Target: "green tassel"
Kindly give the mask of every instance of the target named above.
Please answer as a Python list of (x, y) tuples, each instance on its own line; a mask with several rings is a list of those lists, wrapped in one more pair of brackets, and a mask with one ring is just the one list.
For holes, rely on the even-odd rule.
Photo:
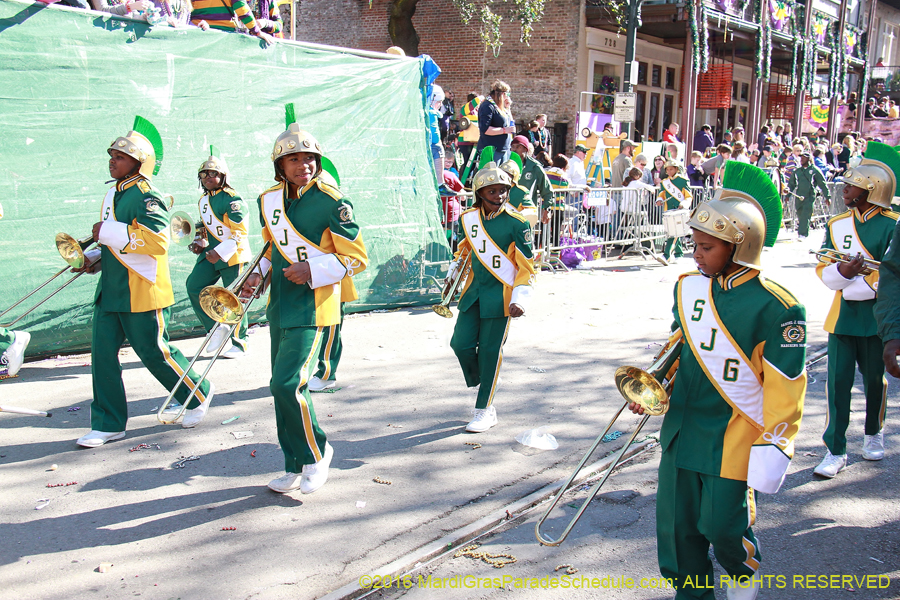
[(153, 172), (153, 176), (159, 173), (163, 159), (163, 145), (161, 137), (157, 129), (151, 122), (140, 116), (136, 115), (132, 130), (144, 136), (152, 144), (156, 158), (156, 163)]
[(774, 246), (783, 217), (783, 208), (777, 189), (769, 176), (760, 168), (750, 164), (733, 161), (727, 161), (722, 183), (723, 189), (729, 189), (741, 192), (750, 196), (754, 199), (762, 210), (765, 217), (766, 227), (764, 246), (769, 247)]
[(213, 145), (210, 145), (210, 156), (217, 158), (219, 158), (220, 152), (219, 154), (219, 150)]
[(522, 172), (523, 168), (522, 160), (518, 154), (514, 152), (511, 152), (510, 159), (513, 162), (518, 166), (520, 174)]
[(900, 153), (892, 147), (886, 144), (877, 142), (869, 142), (866, 147), (863, 157), (866, 160), (871, 160), (879, 162), (883, 164), (894, 173), (897, 186), (894, 195), (900, 195)]
[(286, 129), (290, 127), (290, 125), (296, 122), (295, 112), (293, 103), (287, 103), (285, 106), (285, 125)]
[(323, 170), (331, 175), (334, 179), (339, 188), (340, 185), (340, 178), (336, 167), (332, 161), (324, 156), (321, 156), (320, 158)]

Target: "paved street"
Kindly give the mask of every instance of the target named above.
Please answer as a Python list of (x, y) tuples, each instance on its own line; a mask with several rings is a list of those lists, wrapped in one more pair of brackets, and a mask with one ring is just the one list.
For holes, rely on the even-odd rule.
[[(656, 578), (654, 508), (658, 448), (639, 454), (613, 478), (562, 548), (539, 547), (533, 536), (534, 512), (510, 521), (479, 542), (485, 552), (512, 554), (518, 561), (499, 570), (473, 558), (448, 555), (429, 562), (422, 550), (443, 537), (459, 538), (458, 532), (567, 476), (621, 402), (613, 383), (613, 371), (623, 364), (647, 365), (671, 324), (672, 287), (679, 273), (693, 268), (689, 262), (664, 268), (652, 261), (611, 260), (597, 270), (540, 276), (528, 315), (512, 324), (495, 405), (501, 423), (484, 435), (462, 432), (474, 402), (448, 344), (454, 323), (421, 308), (354, 315), (345, 322), (345, 349), (335, 394), (314, 394), (315, 410), (336, 452), (328, 484), (313, 495), (271, 493), (264, 485), (283, 470), (269, 391), (268, 328), (252, 329), (250, 355), (241, 361), (218, 361), (211, 373), (218, 392), (206, 421), (194, 431), (160, 425), (152, 413), (166, 395), (129, 349), (121, 352), (131, 417), (126, 438), (97, 449), (78, 449), (73, 441), (89, 429), (90, 368), (88, 356), (72, 356), (26, 364), (18, 378), (0, 383), (2, 403), (54, 412), (52, 419), (0, 414), (4, 443), (1, 452), (0, 598), (34, 598), (269, 599), (339, 597), (358, 589), (358, 579), (394, 562), (424, 563), (411, 575), (544, 578), (564, 563), (578, 569), (577, 577)], [(806, 591), (792, 588), (794, 575), (889, 575), (890, 588), (858, 591), (854, 598), (900, 598), (900, 511), (897, 470), (897, 408), (888, 403), (887, 458), (878, 464), (861, 461), (862, 413), (852, 414), (850, 469), (831, 482), (813, 481), (811, 473), (824, 451), (819, 438), (824, 422), (824, 362), (815, 367), (797, 453), (780, 495), (761, 498), (758, 528), (764, 559), (763, 573), (788, 577), (786, 591), (766, 591), (760, 598), (844, 598), (842, 589)], [(808, 308), (810, 348), (824, 346), (823, 320), (832, 297), (814, 275), (808, 244), (785, 241), (763, 254), (768, 276), (792, 290)], [(527, 597), (644, 599), (672, 596), (649, 588), (583, 591), (535, 589)], [(490, 589), (413, 589), (401, 593), (418, 598), (486, 598), (508, 593)], [(539, 451), (517, 443), (515, 435), (545, 425), (560, 443), (556, 451)], [(557, 528), (575, 510), (566, 505), (554, 512), (548, 526)], [(176, 343), (190, 357), (200, 339)], [(638, 419), (627, 414), (616, 429), (628, 431)], [(608, 453), (624, 440), (602, 445)], [(181, 458), (200, 457), (175, 468)], [(889, 400), (896, 405), (896, 381)]]

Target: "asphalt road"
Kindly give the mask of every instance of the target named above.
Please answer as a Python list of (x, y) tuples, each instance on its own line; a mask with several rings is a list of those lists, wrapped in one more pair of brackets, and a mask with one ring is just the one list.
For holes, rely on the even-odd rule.
[[(673, 281), (690, 263), (663, 267), (647, 260), (604, 261), (599, 270), (540, 276), (530, 314), (512, 324), (495, 404), (501, 424), (483, 435), (464, 434), (475, 396), (465, 385), (449, 345), (453, 323), (421, 308), (353, 315), (345, 323), (345, 354), (337, 374), (340, 391), (314, 395), (315, 409), (336, 453), (327, 485), (313, 495), (271, 493), (264, 485), (283, 470), (269, 391), (268, 328), (252, 329), (250, 355), (239, 361), (219, 361), (210, 373), (218, 392), (206, 421), (194, 431), (160, 425), (152, 412), (167, 395), (128, 348), (121, 355), (131, 417), (126, 438), (97, 449), (79, 449), (73, 441), (89, 429), (90, 357), (73, 356), (26, 364), (18, 378), (0, 382), (2, 403), (55, 412), (51, 419), (1, 414), (0, 487), (0, 598), (62, 598), (305, 599), (361, 593), (359, 579), (388, 565), (421, 562), (416, 574), (517, 574), (540, 579), (565, 562), (592, 577), (655, 578), (654, 512), (657, 451), (649, 450), (621, 469), (561, 549), (539, 547), (521, 501), (566, 477), (620, 403), (611, 375), (622, 364), (646, 365), (670, 327)], [(850, 469), (831, 482), (812, 481), (811, 472), (823, 452), (819, 437), (824, 421), (824, 365), (819, 365), (811, 388), (795, 461), (782, 493), (761, 500), (758, 534), (763, 543), (764, 573), (792, 575), (887, 574), (893, 583), (885, 590), (858, 590), (855, 598), (897, 598), (898, 593), (898, 522), (895, 408), (888, 408), (887, 458), (879, 464), (860, 460), (861, 413), (852, 414)], [(768, 275), (793, 291), (808, 308), (810, 347), (823, 346), (827, 335), (820, 329), (832, 296), (814, 275), (807, 245), (786, 242), (765, 253)], [(480, 542), (486, 551), (513, 554), (518, 562), (500, 569), (452, 553), (486, 526), (474, 526), (520, 502), (512, 520)], [(664, 598), (671, 594), (627, 588), (607, 591), (532, 590), (528, 596)], [(515, 435), (542, 425), (560, 442), (557, 451), (539, 451), (517, 443)], [(422, 597), (488, 598), (508, 591), (410, 588), (401, 592)], [(787, 587), (780, 598), (837, 598), (841, 590), (802, 591)], [(436, 540), (451, 539), (450, 556), (434, 558)], [(189, 356), (197, 350), (199, 339), (176, 343)], [(574, 509), (563, 506), (550, 520), (553, 527)], [(627, 415), (618, 429), (629, 430), (638, 419)], [(199, 456), (176, 469), (181, 458)], [(623, 438), (602, 448), (613, 451)]]

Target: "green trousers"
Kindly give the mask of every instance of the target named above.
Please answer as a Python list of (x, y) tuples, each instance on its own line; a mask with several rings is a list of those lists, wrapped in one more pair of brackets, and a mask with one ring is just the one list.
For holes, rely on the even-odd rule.
[(466, 311), (460, 310), (450, 344), (456, 355), (461, 366), (467, 386), (472, 387), (480, 385), (476, 401), (476, 408), (481, 409), (489, 407), (492, 402), (502, 361), (502, 347), (506, 340), (511, 319), (507, 317), (497, 318), (481, 318), (478, 301)]
[[(202, 309), (199, 302), (200, 293), (205, 287), (215, 284), (221, 278), (222, 284), (226, 287), (239, 277), (244, 265), (236, 265), (220, 270), (216, 270), (216, 265), (204, 259), (196, 263), (186, 282), (187, 293), (194, 311), (207, 333), (215, 326), (216, 322), (207, 315)], [(247, 350), (247, 315), (246, 313), (231, 338), (232, 343), (245, 351)]]
[(815, 195), (807, 196), (802, 200), (795, 198), (796, 213), (798, 221), (797, 230), (799, 236), (808, 236), (811, 218), (813, 213), (814, 201)]
[(674, 245), (674, 257), (679, 258), (684, 256), (681, 240), (681, 238), (667, 238), (664, 245), (663, 254), (664, 258), (668, 260), (672, 254)]
[(336, 372), (342, 353), (342, 345), (341, 332), (344, 314), (343, 303), (341, 305), (341, 323), (324, 328), (324, 333), (323, 340), (320, 346), (315, 376), (324, 381), (332, 380), (336, 379)]
[(274, 398), (278, 439), (285, 457), (285, 472), (300, 473), (304, 465), (312, 464), (321, 460), (327, 438), (317, 421), (307, 385), (315, 367), (323, 331), (323, 327), (301, 327), (282, 329), (270, 323), (272, 377), (270, 383), (270, 389)]
[(662, 577), (671, 580), (677, 591), (676, 600), (691, 599), (715, 600), (714, 588), (720, 585), (714, 578), (713, 566), (708, 554), (710, 543), (714, 548), (716, 559), (726, 572), (733, 577), (753, 576), (758, 569), (761, 557), (756, 539), (751, 528), (755, 515), (753, 491), (748, 488), (745, 481), (732, 480), (678, 468), (675, 464), (674, 452), (663, 452), (660, 463), (657, 502), (657, 514), (658, 560)]
[(4, 352), (11, 346), (15, 339), (15, 336), (13, 331), (0, 327), (0, 355)]
[(874, 435), (883, 428), (886, 406), (887, 381), (884, 375), (885, 369), (882, 357), (883, 345), (879, 336), (870, 336), (866, 337), (830, 334), (828, 342), (828, 374), (827, 387), (828, 415), (823, 440), (831, 453), (837, 455), (846, 454), (846, 433), (849, 423), (851, 404), (851, 392), (854, 382), (857, 364), (862, 375), (866, 405), (865, 435)]
[[(118, 354), (126, 338), (143, 364), (167, 391), (171, 391), (189, 363), (178, 349), (169, 344), (167, 326), (171, 308), (135, 313), (111, 312), (103, 310), (98, 303), (94, 307), (92, 337), (92, 373), (93, 399), (91, 406), (91, 426), (93, 430), (108, 432), (126, 431), (127, 403)], [(177, 390), (175, 398), (183, 404), (199, 376), (192, 370), (185, 381)], [(204, 381), (187, 407), (192, 409), (205, 402), (210, 388), (208, 381)]]

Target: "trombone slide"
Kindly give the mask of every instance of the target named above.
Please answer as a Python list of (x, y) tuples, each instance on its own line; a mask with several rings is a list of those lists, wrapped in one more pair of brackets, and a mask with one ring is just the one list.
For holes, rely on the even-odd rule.
[[(849, 264), (856, 257), (834, 250), (826, 249), (820, 250), (810, 250), (809, 253), (815, 255), (823, 262), (832, 263), (842, 263)], [(862, 270), (859, 273), (865, 276), (879, 270), (881, 262), (864, 257)]]

